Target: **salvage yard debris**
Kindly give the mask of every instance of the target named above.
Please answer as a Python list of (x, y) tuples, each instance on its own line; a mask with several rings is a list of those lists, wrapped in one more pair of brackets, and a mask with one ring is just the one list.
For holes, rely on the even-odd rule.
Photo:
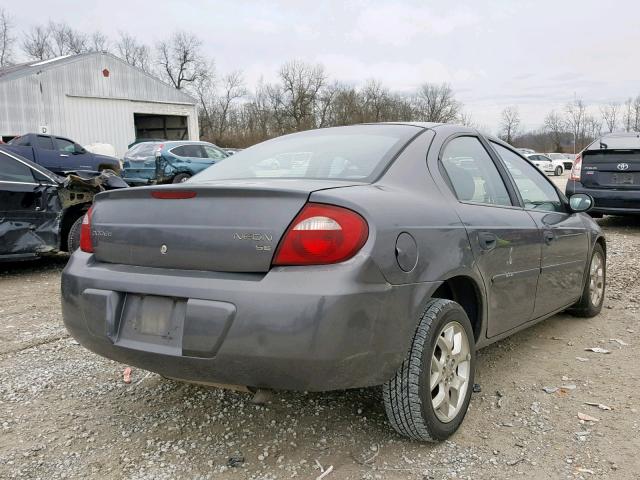
[(594, 406), (595, 406), (602, 410), (608, 411), (612, 410), (612, 408), (604, 404), (599, 403), (595, 402), (585, 402), (585, 405)]
[(588, 347), (590, 348), (585, 348), (585, 351), (589, 351), (591, 352), (603, 354), (607, 354), (611, 353), (610, 351), (600, 347)]
[(124, 369), (123, 376), (123, 380), (125, 384), (130, 384), (131, 382), (131, 377), (132, 371), (131, 367), (127, 367)]
[(599, 419), (584, 413), (578, 412), (578, 414), (577, 415), (580, 420), (586, 422), (597, 422), (601, 421)]

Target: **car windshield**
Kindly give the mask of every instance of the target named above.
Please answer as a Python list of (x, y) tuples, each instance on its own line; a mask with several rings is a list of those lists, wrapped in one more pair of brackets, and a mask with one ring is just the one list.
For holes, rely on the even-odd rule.
[(403, 125), (361, 125), (357, 126), (320, 129), (288, 135), (264, 142), (238, 153), (195, 176), (191, 181), (195, 183), (231, 179), (277, 178), (333, 179), (368, 181), (376, 177), (386, 166), (393, 157), (419, 130), (415, 127)]

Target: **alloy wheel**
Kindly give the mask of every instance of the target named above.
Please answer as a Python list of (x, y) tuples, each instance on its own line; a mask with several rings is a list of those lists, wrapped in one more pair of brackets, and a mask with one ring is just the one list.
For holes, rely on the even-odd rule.
[(592, 305), (597, 306), (601, 303), (604, 290), (604, 264), (602, 256), (599, 252), (596, 251), (593, 256), (591, 261), (589, 283), (590, 281), (589, 292)]
[(456, 417), (463, 405), (469, 384), (471, 361), (469, 341), (465, 330), (460, 323), (453, 321), (445, 325), (438, 336), (431, 359), (430, 378), (430, 386), (432, 406), (437, 417), (442, 423), (448, 423)]

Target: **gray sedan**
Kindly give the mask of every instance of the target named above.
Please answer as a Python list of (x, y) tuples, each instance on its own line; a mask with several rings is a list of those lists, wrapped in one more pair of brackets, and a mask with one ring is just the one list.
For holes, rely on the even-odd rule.
[(178, 185), (126, 189), (99, 194), (83, 222), (80, 249), (72, 257), (62, 275), (62, 300), (65, 325), (78, 342), (101, 355), (181, 380), (264, 388), (320, 391), (382, 385), (385, 408), (392, 426), (400, 433), (419, 440), (443, 440), (456, 431), (465, 416), (473, 388), (476, 350), (564, 310), (587, 317), (599, 314), (604, 299), (606, 246), (601, 229), (586, 213), (594, 203), (588, 195), (573, 195), (569, 201), (542, 173), (507, 144), (466, 127), (419, 123), (362, 125), (314, 130), (276, 138), (245, 150)]

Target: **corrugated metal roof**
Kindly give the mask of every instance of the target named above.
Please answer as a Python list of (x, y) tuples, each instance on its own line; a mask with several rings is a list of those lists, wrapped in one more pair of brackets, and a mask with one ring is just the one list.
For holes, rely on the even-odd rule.
[[(86, 59), (88, 57), (107, 57), (114, 59), (130, 69), (134, 69), (140, 74), (148, 77), (168, 88), (175, 90), (175, 88), (158, 78), (137, 67), (133, 66), (116, 56), (106, 52), (91, 52), (82, 54), (62, 56), (46, 60), (37, 60), (0, 68), (0, 81), (7, 81), (32, 75), (44, 71), (57, 68)], [(196, 104), (197, 100), (188, 94), (182, 91), (177, 91), (185, 97), (185, 101), (189, 103)]]

